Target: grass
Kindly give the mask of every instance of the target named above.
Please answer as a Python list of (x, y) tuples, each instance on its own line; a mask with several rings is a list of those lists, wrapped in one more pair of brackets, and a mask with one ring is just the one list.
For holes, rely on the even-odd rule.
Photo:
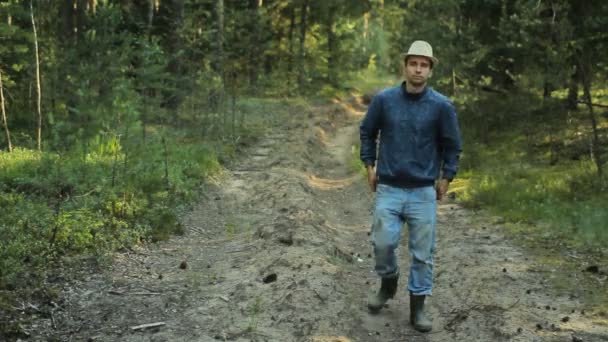
[(399, 80), (386, 74), (380, 74), (375, 70), (371, 69), (371, 70), (366, 69), (353, 74), (352, 74), (348, 80), (344, 82), (343, 86), (341, 88), (323, 87), (318, 92), (323, 98), (331, 98), (335, 97), (342, 98), (347, 98), (351, 96), (357, 96), (367, 94), (373, 94), (378, 91), (385, 88), (394, 86), (399, 83)]
[(590, 250), (588, 246), (579, 244), (579, 240), (555, 231), (550, 223), (532, 224), (508, 222), (504, 226), (504, 232), (512, 237), (519, 245), (528, 250), (529, 254), (534, 256), (535, 263), (542, 266), (542, 271), (552, 286), (553, 291), (560, 295), (579, 298), (586, 309), (592, 313), (608, 312), (608, 293), (603, 290), (605, 286), (601, 275), (587, 270), (596, 266), (601, 270), (608, 260), (608, 256), (595, 249)]
[[(550, 161), (543, 157), (541, 148), (534, 147), (531, 151), (527, 140), (518, 139), (517, 132), (511, 134), (495, 135), (495, 142), (491, 144), (467, 144), (463, 156), (463, 164), (466, 170), (459, 176), (466, 179), (468, 185), (460, 189), (463, 203), (471, 207), (487, 207), (510, 222), (548, 222), (553, 232), (572, 241), (574, 246), (604, 246), (608, 241), (608, 230), (603, 228), (608, 219), (608, 198), (601, 189), (606, 189), (607, 179), (598, 177), (595, 164), (584, 155), (575, 160), (560, 158), (559, 162), (551, 165)], [(556, 139), (565, 140), (560, 134), (556, 132)], [(468, 161), (473, 157), (476, 161)]]
[[(608, 294), (598, 290), (601, 286), (596, 275), (582, 271), (589, 265), (608, 265), (608, 228), (608, 196), (604, 193), (608, 186), (608, 177), (598, 177), (596, 165), (590, 158), (588, 148), (590, 129), (586, 108), (581, 107), (578, 111), (565, 111), (557, 101), (547, 104), (533, 97), (525, 97), (521, 99), (501, 99), (495, 98), (480, 100), (476, 103), (463, 103), (464, 110), (461, 114), (465, 145), (461, 163), (462, 169), (450, 190), (457, 192), (459, 201), (468, 207), (484, 209), (504, 220), (505, 233), (550, 268), (559, 270), (551, 274), (550, 280), (554, 288), (566, 294), (577, 292), (588, 306), (598, 311), (608, 311)], [(482, 107), (485, 115), (496, 115), (486, 118), (474, 111)], [(606, 120), (599, 118), (599, 128), (608, 127)]]
[(237, 233), (237, 224), (233, 222), (226, 222), (225, 225), (226, 238), (231, 239), (233, 239)]
[(247, 331), (254, 334), (257, 330), (260, 315), (263, 311), (263, 307), (264, 303), (262, 297), (258, 295), (256, 296), (254, 301), (250, 303), (248, 307), (249, 321)]
[[(172, 127), (148, 123), (146, 127), (146, 143), (141, 143), (141, 128), (137, 123), (124, 134), (103, 133), (81, 142), (78, 146), (58, 152), (46, 151), (41, 153), (30, 149), (16, 148), (13, 153), (0, 152), (0, 237), (0, 303), (9, 303), (0, 309), (6, 316), (0, 339), (15, 328), (12, 337), (22, 336), (18, 329), (24, 318), (11, 308), (28, 291), (36, 289), (58, 264), (72, 262), (83, 264), (81, 260), (104, 261), (114, 251), (128, 249), (137, 244), (165, 240), (176, 234), (184, 233), (178, 214), (199, 198), (200, 184), (222, 172), (222, 163), (229, 161), (239, 153), (239, 149), (268, 134), (283, 123), (290, 114), (304, 112), (308, 105), (302, 98), (286, 99), (242, 98), (234, 106), (235, 121), (226, 120), (227, 127), (204, 132), (199, 128), (205, 126), (196, 120), (206, 119), (201, 113), (181, 113), (184, 120), (194, 120), (187, 125)], [(239, 233), (248, 233), (247, 238), (253, 238), (252, 228), (248, 225), (237, 227), (236, 223), (227, 222), (226, 233), (230, 238)], [(192, 287), (199, 283), (201, 279), (191, 279)], [(97, 265), (101, 270), (109, 264), (104, 262)]]
[[(221, 172), (221, 162), (227, 162), (236, 155), (239, 147), (267, 134), (275, 127), (279, 126), (292, 111), (301, 112), (307, 105), (302, 98), (288, 99), (244, 98), (235, 103), (234, 112), (239, 130), (222, 129), (218, 129), (215, 136), (205, 135), (193, 125), (182, 128), (148, 124), (146, 141), (142, 144), (141, 129), (136, 123), (129, 131), (130, 136), (107, 133), (97, 135), (68, 150), (57, 152), (41, 152), (17, 147), (13, 153), (0, 152), (0, 200), (3, 210), (0, 220), (0, 235), (4, 237), (0, 242), (0, 288), (15, 281), (24, 268), (34, 265), (42, 270), (49, 257), (79, 254), (99, 255), (146, 241), (161, 241), (183, 232), (176, 210), (197, 199), (199, 186), (209, 177)], [(236, 223), (227, 223), (226, 232), (231, 236), (237, 233)], [(184, 118), (201, 118), (200, 113), (182, 113)], [(221, 136), (222, 132), (231, 132), (230, 136)]]
[(350, 168), (355, 172), (365, 176), (367, 175), (367, 172), (365, 166), (361, 160), (360, 157), (360, 143), (357, 143), (351, 147), (351, 149)]

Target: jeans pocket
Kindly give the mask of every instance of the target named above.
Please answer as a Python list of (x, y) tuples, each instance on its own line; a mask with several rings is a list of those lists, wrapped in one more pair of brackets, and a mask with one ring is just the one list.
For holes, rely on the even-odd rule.
[(378, 193), (385, 192), (388, 187), (386, 184), (378, 183), (377, 182), (376, 189), (376, 193)]
[(436, 190), (434, 186), (429, 186), (425, 187), (422, 187), (417, 189), (416, 194), (417, 194), (416, 198), (416, 202), (421, 202), (425, 203), (430, 202), (435, 202), (437, 199)]

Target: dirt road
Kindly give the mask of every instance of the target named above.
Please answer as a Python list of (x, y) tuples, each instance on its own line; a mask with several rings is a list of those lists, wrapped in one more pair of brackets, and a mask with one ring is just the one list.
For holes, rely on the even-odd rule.
[[(248, 147), (242, 157), (231, 164), (224, 174), (204, 189), (205, 196), (183, 219), (187, 232), (166, 242), (119, 256), (108, 272), (90, 275), (64, 288), (61, 302), (51, 317), (37, 321), (32, 329), (32, 340), (89, 341), (304, 341), (327, 342), (412, 341), (608, 341), (608, 325), (602, 316), (585, 312), (575, 296), (557, 297), (549, 286), (544, 268), (501, 234), (501, 225), (448, 201), (440, 204), (434, 294), (429, 302), (434, 322), (434, 331), (426, 335), (416, 332), (408, 324), (408, 298), (405, 287), (406, 279), (401, 279), (398, 295), (379, 315), (369, 315), (365, 305), (366, 294), (377, 286), (368, 234), (373, 200), (362, 177), (351, 166), (353, 145), (358, 141), (358, 124), (366, 107), (354, 100), (350, 103), (334, 103), (299, 111), (253, 146)], [(402, 238), (401, 267), (407, 269), (407, 240)], [(160, 323), (157, 327), (140, 327), (150, 323)]]

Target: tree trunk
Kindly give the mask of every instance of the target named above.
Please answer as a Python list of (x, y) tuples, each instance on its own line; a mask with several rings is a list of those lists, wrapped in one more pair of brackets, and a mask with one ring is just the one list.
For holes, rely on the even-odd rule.
[(216, 4), (215, 8), (216, 14), (216, 29), (217, 33), (216, 38), (216, 53), (214, 66), (215, 72), (221, 76), (223, 81), (224, 67), (224, 0), (216, 0)]
[(217, 30), (216, 45), (215, 68), (216, 73), (220, 76), (221, 81), (220, 82), (219, 89), (217, 89), (217, 101), (216, 101), (218, 110), (221, 116), (221, 131), (223, 137), (223, 132), (226, 125), (226, 119), (224, 111), (225, 85), (224, 55), (224, 0), (216, 0), (216, 4)]
[(174, 90), (170, 91), (166, 100), (167, 107), (171, 109), (176, 110), (181, 102), (183, 97), (182, 93), (183, 85), (183, 69), (181, 66), (181, 62), (178, 56), (182, 47), (182, 38), (180, 33), (183, 23), (184, 0), (172, 0), (167, 3), (169, 27), (167, 30), (167, 47), (170, 58), (168, 65), (168, 70), (173, 78), (174, 86), (175, 84)]
[(337, 41), (336, 36), (334, 28), (335, 24), (335, 16), (337, 8), (334, 5), (330, 4), (328, 10), (328, 14), (326, 26), (327, 34), (328, 63), (328, 75), (329, 83), (336, 88), (337, 84), (337, 64), (336, 66), (337, 58), (337, 47), (336, 49)]
[[(145, 144), (147, 136), (146, 129), (147, 131), (147, 120), (149, 108), (148, 103), (148, 99), (152, 97), (153, 90), (143, 86), (144, 90), (143, 92), (145, 96), (143, 99), (144, 103), (144, 107), (141, 113), (141, 117), (140, 117), (142, 128), (142, 140)], [(148, 42), (152, 44), (152, 33), (154, 20), (154, 16), (155, 0), (148, 0), (147, 26), (147, 31), (146, 33)]]
[(10, 132), (8, 126), (7, 116), (6, 114), (4, 96), (3, 92), (2, 73), (0, 69), (0, 104), (2, 115), (3, 124), (5, 132), (7, 143), (8, 151), (12, 153), (12, 145), (10, 136)]
[(294, 47), (295, 43), (294, 42), (295, 20), (296, 14), (295, 7), (292, 5), (290, 13), (290, 24), (288, 33), (289, 45), (289, 53), (287, 61), (287, 85), (288, 89), (287, 90), (288, 94), (292, 94), (292, 86), (291, 82), (293, 73)]
[(248, 67), (249, 71), (249, 83), (252, 89), (255, 89), (258, 79), (259, 70), (261, 62), (261, 55), (262, 53), (260, 37), (261, 33), (261, 24), (262, 26), (260, 11), (262, 4), (262, 0), (250, 0), (251, 22), (251, 43), (249, 51), (249, 63)]
[(301, 94), (304, 90), (305, 74), (305, 43), (307, 27), (307, 12), (308, 8), (309, 0), (303, 0), (301, 9), (300, 32), (300, 43), (298, 59), (298, 87)]
[(379, 25), (383, 30), (384, 26), (384, 0), (379, 0), (378, 9), (378, 15)]
[(97, 5), (97, 0), (88, 0), (88, 9), (94, 14), (95, 14)]
[(61, 32), (59, 36), (65, 38), (64, 43), (68, 43), (66, 45), (73, 43), (74, 29), (74, 0), (63, 0), (61, 12), (63, 21), (62, 22), (62, 28), (63, 32)]
[(30, 12), (33, 31), (34, 39), (35, 54), (36, 72), (37, 96), (37, 146), (39, 151), (41, 151), (41, 138), (42, 124), (41, 101), (41, 91), (40, 68), (38, 42), (36, 26), (34, 16), (32, 0), (30, 0)]
[(552, 92), (550, 83), (546, 80), (545, 79), (543, 86), (543, 98), (550, 98)]
[(77, 0), (76, 17), (76, 41), (79, 42), (84, 39), (84, 35), (86, 30), (87, 18), (86, 12), (88, 4), (88, 0)]
[(578, 65), (575, 65), (575, 70), (571, 76), (568, 89), (568, 94), (566, 103), (567, 109), (573, 110), (577, 110), (578, 96), (578, 90), (579, 90), (578, 86), (580, 77), (579, 73), (579, 69)]
[(154, 4), (155, 0), (148, 0), (148, 6), (147, 23), (148, 28), (147, 30), (149, 40), (150, 38), (153, 25), (154, 15)]
[(455, 68), (452, 68), (452, 96), (457, 96), (457, 89), (456, 72)]
[[(374, 22), (376, 22), (380, 30), (378, 31), (375, 27), (374, 32), (373, 41), (377, 44), (385, 38), (382, 36), (384, 32), (384, 0), (378, 0), (377, 6), (372, 13)], [(375, 51), (376, 57), (376, 65), (384, 69), (388, 69), (389, 65), (388, 53), (386, 50), (378, 49), (378, 51)]]
[(579, 67), (583, 88), (583, 95), (588, 108), (590, 121), (592, 130), (592, 135), (590, 143), (590, 154), (596, 164), (598, 176), (602, 178), (602, 164), (599, 140), (599, 136), (597, 128), (597, 119), (595, 115), (590, 94), (591, 90), (591, 80), (590, 73), (591, 67), (585, 67), (583, 58), (580, 58)]
[[(369, 19), (370, 15), (368, 11), (363, 14), (363, 22), (364, 20), (363, 29), (363, 55), (367, 57), (367, 47), (369, 44)], [(366, 58), (366, 64), (369, 59), (370, 58)]]

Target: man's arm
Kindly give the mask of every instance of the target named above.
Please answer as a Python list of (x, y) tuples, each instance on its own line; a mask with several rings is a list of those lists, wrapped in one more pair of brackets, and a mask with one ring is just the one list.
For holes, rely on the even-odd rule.
[(360, 140), (361, 144), (360, 149), (360, 158), (366, 167), (370, 189), (375, 192), (377, 179), (375, 165), (376, 161), (377, 139), (380, 125), (380, 121), (382, 108), (381, 97), (376, 95), (373, 99), (363, 120), (360, 126)]
[(437, 186), (437, 196), (440, 201), (448, 190), (449, 184), (456, 175), (459, 165), (459, 160), (462, 144), (459, 127), (457, 115), (454, 105), (450, 102), (446, 102), (441, 113), (439, 139), (440, 149), (442, 152), (442, 179), (439, 180)]

